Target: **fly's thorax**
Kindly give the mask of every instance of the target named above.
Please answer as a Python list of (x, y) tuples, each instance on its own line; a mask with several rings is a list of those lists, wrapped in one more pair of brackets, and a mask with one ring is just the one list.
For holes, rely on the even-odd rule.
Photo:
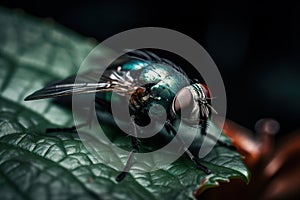
[(176, 78), (180, 83), (183, 79), (185, 82), (187, 86), (188, 84), (187, 77), (183, 74), (177, 70), (173, 67), (167, 64), (163, 63), (148, 63), (147, 62), (148, 66), (141, 69), (139, 74), (137, 78), (138, 78), (138, 82), (145, 83), (158, 83), (163, 80), (169, 77), (173, 77), (174, 81), (176, 81)]
[[(173, 100), (175, 97), (178, 91), (187, 85), (188, 85), (188, 82), (186, 78), (180, 74), (179, 74), (172, 76), (171, 74), (160, 81), (151, 88), (151, 101), (148, 107), (152, 107), (151, 112), (152, 110), (152, 113), (158, 116), (160, 116), (165, 112), (169, 114), (172, 104)], [(164, 110), (161, 109), (161, 105), (162, 106)]]
[[(132, 107), (135, 112), (139, 111), (147, 114), (150, 108), (153, 116), (157, 115), (158, 117), (164, 112), (168, 111), (176, 94), (180, 89), (189, 84), (189, 81), (185, 75), (167, 64), (161, 63), (156, 63), (146, 62), (146, 65), (140, 64), (138, 65), (142, 67), (134, 72), (137, 83), (142, 87), (145, 87), (145, 85), (153, 85), (147, 89), (147, 95), (131, 95), (135, 98), (132, 98)], [(161, 106), (166, 110), (166, 111), (162, 110)]]
[(163, 65), (165, 64), (152, 63), (148, 63), (148, 66), (146, 67), (141, 70), (138, 78), (139, 82), (150, 83), (156, 83), (162, 80), (166, 77), (173, 73), (173, 69), (169, 66)]
[(205, 85), (197, 83), (183, 88), (177, 93), (172, 103), (171, 112), (173, 116), (173, 117), (177, 117), (179, 118), (184, 122), (188, 124), (195, 125), (199, 125), (200, 121), (207, 120), (210, 118), (212, 108), (210, 104), (210, 94), (208, 89)]

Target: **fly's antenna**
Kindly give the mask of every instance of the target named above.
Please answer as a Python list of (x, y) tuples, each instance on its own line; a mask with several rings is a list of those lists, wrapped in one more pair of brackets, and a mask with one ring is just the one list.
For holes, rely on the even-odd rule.
[(214, 107), (209, 104), (207, 104), (207, 105), (214, 114), (218, 114), (218, 112), (213, 108)]
[(216, 97), (206, 97), (206, 99), (211, 100), (218, 98)]

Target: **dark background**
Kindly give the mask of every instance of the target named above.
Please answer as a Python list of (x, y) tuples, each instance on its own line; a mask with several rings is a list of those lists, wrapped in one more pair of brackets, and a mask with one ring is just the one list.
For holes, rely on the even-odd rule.
[(140, 2), (136, 1), (84, 1), (80, 2), (54, 1), (49, 0), (39, 1), (6, 0), (1, 2), (2, 6), (21, 9), (32, 15), (44, 18), (51, 18), (63, 25), (87, 37), (94, 37), (100, 42), (116, 33), (133, 28), (148, 26), (153, 26), (169, 28), (179, 31), (191, 37), (200, 43), (209, 53), (219, 68), (224, 81), (228, 98), (228, 117), (246, 127), (253, 129), (255, 122), (261, 118), (270, 117), (277, 119), (281, 125), (281, 130), (280, 134), (284, 134), (300, 127), (299, 121), (300, 99), (300, 4), (287, 1), (276, 2), (272, 1), (199, 1), (199, 3), (188, 1), (182, 1), (178, 3), (174, 1), (146, 1)]

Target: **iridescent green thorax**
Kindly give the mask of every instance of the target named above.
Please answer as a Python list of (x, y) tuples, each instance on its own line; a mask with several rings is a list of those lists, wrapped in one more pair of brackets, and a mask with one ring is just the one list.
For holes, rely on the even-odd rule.
[(133, 69), (138, 69), (139, 72), (137, 73), (135, 78), (139, 84), (144, 85), (154, 83), (154, 84), (150, 89), (150, 98), (146, 100), (145, 105), (143, 109), (146, 113), (152, 106), (152, 113), (158, 116), (165, 111), (160, 108), (154, 105), (159, 104), (161, 105), (168, 111), (177, 92), (185, 86), (189, 85), (189, 81), (187, 77), (176, 69), (168, 64), (162, 63), (152, 63), (139, 61), (135, 61), (132, 63), (125, 65), (128, 70), (128, 65)]

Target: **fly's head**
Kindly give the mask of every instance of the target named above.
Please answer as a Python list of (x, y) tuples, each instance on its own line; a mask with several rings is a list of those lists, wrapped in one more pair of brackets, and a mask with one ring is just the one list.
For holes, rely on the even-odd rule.
[(194, 125), (199, 125), (200, 121), (207, 120), (210, 118), (212, 112), (216, 112), (211, 105), (211, 97), (210, 92), (207, 86), (203, 84), (197, 83), (187, 86), (183, 88), (178, 92), (177, 93), (173, 101), (172, 106), (172, 112), (174, 116), (176, 116), (180, 115), (181, 120), (186, 123)]

